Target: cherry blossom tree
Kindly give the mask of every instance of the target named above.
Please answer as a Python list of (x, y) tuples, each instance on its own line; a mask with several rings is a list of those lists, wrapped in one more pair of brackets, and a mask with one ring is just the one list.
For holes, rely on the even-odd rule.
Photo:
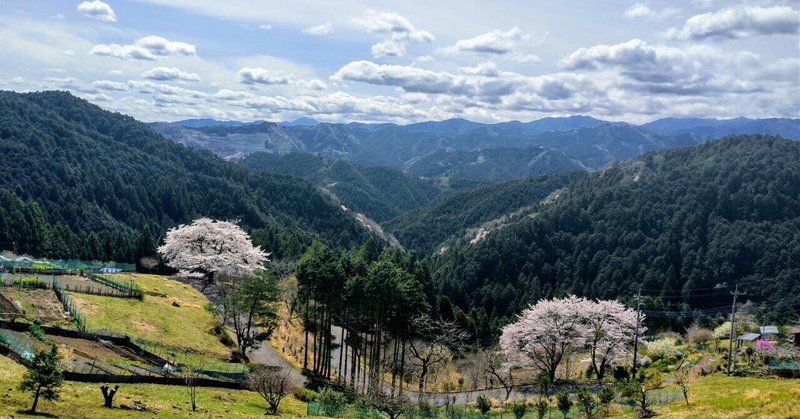
[(580, 311), (587, 305), (587, 300), (573, 296), (562, 299), (542, 300), (524, 310), (519, 316), (517, 321), (504, 327), (500, 339), (500, 345), (510, 360), (525, 363), (530, 362), (549, 376), (551, 382), (555, 380), (556, 371), (563, 358), (573, 351), (584, 346), (586, 339), (586, 331)]
[(499, 343), (509, 359), (518, 362), (531, 362), (554, 381), (556, 369), (563, 359), (574, 351), (583, 348), (590, 350), (592, 366), (597, 377), (602, 381), (607, 367), (614, 358), (626, 353), (628, 344), (634, 337), (636, 325), (636, 312), (615, 301), (603, 300), (597, 302), (573, 296), (562, 299), (542, 300), (522, 312), (517, 322), (507, 325), (504, 329)]
[(165, 261), (167, 265), (180, 271), (184, 274), (199, 274), (203, 276), (207, 286), (213, 283), (216, 275), (223, 275), (237, 277), (252, 273), (263, 266), (268, 260), (269, 254), (252, 244), (249, 235), (233, 222), (212, 220), (208, 218), (201, 218), (194, 221), (189, 225), (181, 225), (168, 231), (163, 245), (158, 248), (159, 253)]
[[(586, 344), (591, 352), (591, 363), (598, 381), (602, 380), (606, 372), (606, 368), (615, 357), (627, 353), (627, 345), (634, 338), (637, 320), (636, 311), (625, 307), (620, 303), (612, 300), (601, 300), (596, 302), (590, 301), (584, 301), (579, 310), (578, 314), (581, 318), (585, 331)], [(644, 328), (640, 326), (640, 333), (644, 332)]]

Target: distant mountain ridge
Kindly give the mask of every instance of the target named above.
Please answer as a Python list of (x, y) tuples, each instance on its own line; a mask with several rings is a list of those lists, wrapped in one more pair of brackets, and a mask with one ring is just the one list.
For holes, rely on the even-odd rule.
[[(168, 138), (191, 147), (207, 149), (225, 158), (239, 158), (250, 153), (261, 151), (282, 154), (293, 152), (311, 152), (329, 159), (347, 160), (369, 166), (386, 166), (400, 169), (409, 174), (431, 177), (446, 181), (454, 174), (474, 177), (474, 161), (465, 156), (482, 154), (487, 167), (502, 167), (519, 178), (530, 175), (520, 159), (490, 161), (490, 154), (503, 154), (499, 152), (486, 153), (487, 149), (528, 149), (544, 147), (550, 150), (547, 154), (564, 162), (572, 160), (585, 170), (598, 170), (612, 162), (632, 158), (650, 151), (700, 144), (725, 135), (762, 133), (777, 135), (794, 140), (800, 140), (800, 119), (754, 119), (740, 118), (725, 120), (694, 118), (666, 118), (640, 125), (600, 120), (587, 116), (545, 118), (529, 122), (512, 121), (494, 124), (484, 124), (456, 118), (442, 121), (430, 121), (406, 125), (353, 123), (347, 124), (322, 123), (306, 118), (284, 123), (256, 122), (236, 126), (221, 124), (194, 127), (178, 123), (153, 123), (151, 127)], [(564, 163), (539, 173), (575, 170), (575, 165)], [(506, 180), (507, 176), (498, 176), (496, 171), (488, 170), (480, 180)], [(465, 158), (452, 159), (455, 154)], [(433, 169), (441, 163), (440, 170)]]

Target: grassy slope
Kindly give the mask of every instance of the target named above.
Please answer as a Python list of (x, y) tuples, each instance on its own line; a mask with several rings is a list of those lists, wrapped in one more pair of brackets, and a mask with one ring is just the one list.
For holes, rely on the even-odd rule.
[[(165, 346), (187, 352), (202, 354), (218, 360), (228, 359), (231, 350), (221, 343), (218, 338), (209, 332), (215, 326), (215, 317), (204, 308), (208, 301), (201, 293), (186, 284), (156, 275), (132, 274), (120, 274), (115, 277), (121, 280), (133, 279), (145, 292), (149, 291), (167, 294), (167, 298), (157, 296), (145, 295), (144, 301), (71, 293), (72, 297), (87, 320), (87, 325), (90, 330), (106, 329), (113, 332), (127, 334), (134, 338), (149, 341), (156, 341)], [(172, 302), (177, 302), (181, 307), (172, 306)]]
[(768, 379), (733, 377), (716, 374), (702, 378), (692, 383), (689, 392), (690, 406), (686, 406), (683, 401), (654, 408), (661, 418), (743, 418), (800, 418), (800, 379)]
[[(185, 387), (144, 384), (122, 384), (118, 393), (113, 404), (117, 407), (124, 404), (132, 407), (137, 400), (154, 412), (138, 412), (119, 409), (106, 409), (102, 407), (102, 397), (98, 384), (66, 382), (61, 390), (61, 400), (56, 402), (40, 401), (39, 411), (65, 418), (118, 418), (153, 417), (155, 413), (158, 417), (173, 418), (182, 418), (188, 416), (238, 418), (258, 417), (264, 415), (266, 404), (255, 392), (221, 389), (199, 388), (197, 392), (198, 412), (191, 413), (188, 395)], [(20, 392), (17, 388), (24, 371), (23, 367), (6, 357), (0, 355), (0, 388), (3, 392), (0, 396), (0, 417), (33, 417), (22, 412), (30, 407), (31, 399), (29, 394)], [(306, 411), (306, 405), (290, 396), (282, 401), (279, 412), (284, 417), (294, 417), (303, 416)]]

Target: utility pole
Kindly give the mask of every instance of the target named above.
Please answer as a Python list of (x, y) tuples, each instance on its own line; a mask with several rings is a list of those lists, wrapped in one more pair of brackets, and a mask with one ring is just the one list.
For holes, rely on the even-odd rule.
[(632, 376), (634, 380), (636, 379), (637, 367), (638, 344), (639, 338), (639, 333), (641, 313), (641, 286), (637, 293), (636, 300), (637, 298), (637, 313), (634, 343), (633, 365), (632, 370)]
[(727, 368), (727, 374), (730, 375), (732, 365), (736, 366), (735, 365), (735, 354), (733, 351), (733, 343), (736, 329), (735, 322), (736, 304), (737, 296), (742, 295), (746, 295), (746, 291), (740, 293), (738, 290), (738, 285), (737, 283), (735, 290), (730, 293), (733, 295), (732, 310), (732, 315), (730, 335), (729, 348)]

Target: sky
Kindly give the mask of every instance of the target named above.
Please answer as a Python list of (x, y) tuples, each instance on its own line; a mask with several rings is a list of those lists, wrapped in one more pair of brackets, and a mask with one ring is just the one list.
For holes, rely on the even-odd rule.
[(244, 0), (0, 0), (0, 91), (67, 90), (102, 107), (148, 121), (169, 121), (192, 118), (281, 121), (304, 117), (331, 122), (412, 122), (461, 118), (482, 122), (522, 121), (581, 114), (607, 120), (641, 123), (665, 117), (800, 117), (800, 0), (745, 1), (725, 0), (649, 1), (440, 0), (435, 2), (400, 1)]

